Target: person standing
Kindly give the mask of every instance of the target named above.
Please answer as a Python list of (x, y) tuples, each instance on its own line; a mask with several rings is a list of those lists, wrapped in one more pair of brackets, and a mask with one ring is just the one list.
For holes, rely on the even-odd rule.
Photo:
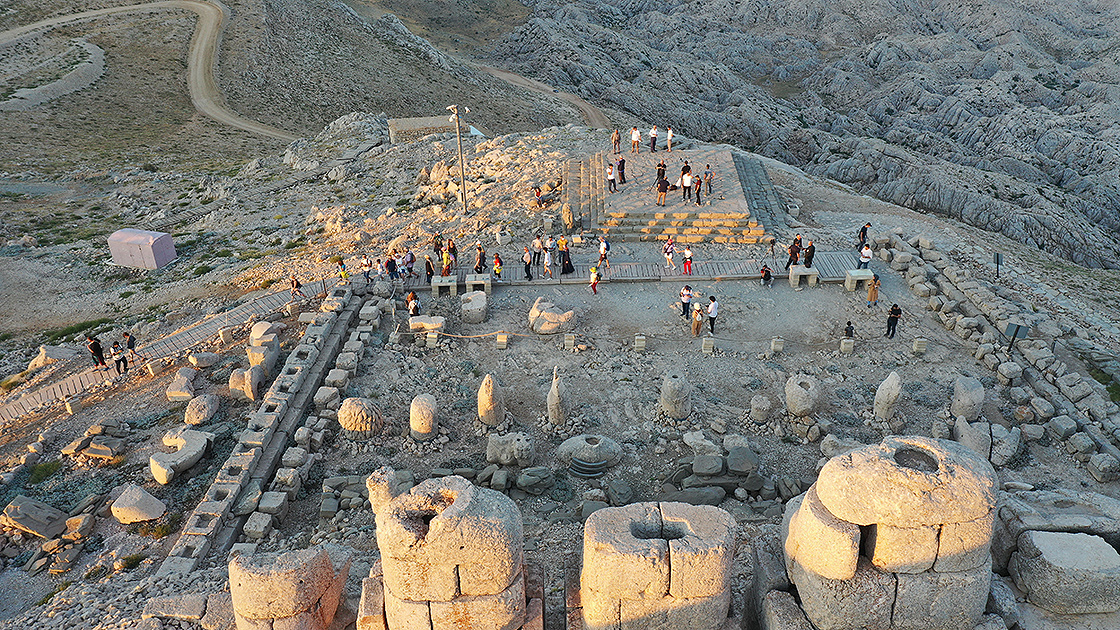
[(611, 136), (611, 140), (614, 154), (620, 154), (620, 134), (619, 130), (615, 127)]
[(879, 297), (879, 291), (881, 283), (877, 274), (874, 274), (872, 279), (868, 284), (867, 306), (870, 308), (877, 305)]
[(714, 337), (714, 324), (718, 315), (718, 311), (719, 305), (714, 296), (710, 296), (707, 311), (708, 319), (710, 327), (710, 332)]
[(340, 277), (340, 283), (345, 284), (350, 284), (349, 275), (345, 264), (343, 260), (339, 259), (337, 262), (337, 267), (336, 269)]
[(543, 265), (543, 275), (547, 275), (551, 280), (553, 277), (553, 271), (552, 273), (551, 268), (553, 261), (553, 251), (550, 249), (546, 249), (544, 252)]
[(610, 163), (606, 163), (606, 176), (608, 192), (617, 192), (615, 169), (614, 165)]
[(94, 364), (96, 369), (101, 370), (103, 369), (107, 371), (108, 369), (104, 355), (104, 351), (100, 342), (97, 338), (87, 334), (86, 337), (86, 346), (92, 356)]
[(702, 186), (702, 180), (698, 175), (693, 177), (694, 182), (693, 184), (695, 196), (695, 206), (702, 206), (701, 194)]
[(409, 278), (418, 277), (418, 274), (414, 273), (414, 268), (416, 261), (416, 255), (410, 250), (412, 249), (405, 247), (404, 261), (406, 270)]
[(390, 280), (395, 281), (399, 279), (400, 275), (398, 270), (397, 263), (394, 256), (391, 255), (386, 258), (386, 268)]
[(692, 175), (689, 171), (681, 174), (682, 201), (687, 201), (691, 199), (692, 187)]
[(590, 268), (590, 278), (589, 283), (593, 293), (597, 295), (597, 286), (600, 280), (600, 276), (597, 265)]
[(666, 165), (663, 159), (658, 164), (656, 170), (656, 178), (655, 183), (667, 178), (666, 177)]
[(773, 277), (771, 268), (765, 262), (760, 270), (760, 284), (769, 288), (772, 288), (773, 284)]
[(432, 248), (435, 255), (438, 260), (442, 257), (443, 244), (443, 240), (440, 232), (438, 231), (433, 234), (431, 242)]
[(675, 263), (673, 259), (675, 252), (675, 244), (672, 237), (670, 236), (663, 247), (663, 253), (666, 263), (665, 267), (670, 268), (675, 271), (676, 269)]
[(791, 266), (797, 264), (800, 254), (800, 245), (799, 241), (795, 239), (796, 240), (787, 247), (788, 259), (785, 268), (788, 271)]
[(683, 253), (682, 271), (683, 275), (690, 276), (692, 275), (692, 271), (693, 253), (689, 245), (686, 244)]
[(115, 370), (118, 376), (120, 376), (128, 372), (128, 362), (126, 350), (119, 342), (113, 342), (111, 350), (111, 356), (114, 361)]
[(712, 186), (714, 175), (711, 169), (710, 164), (708, 164), (704, 173), (703, 174), (703, 179), (705, 184), (706, 190), (706, 194), (711, 197), (712, 191)]
[(449, 276), (451, 273), (453, 258), (449, 250), (445, 248), (442, 252), (442, 263), (440, 275), (444, 277)]
[(406, 297), (406, 304), (410, 317), (419, 316), (420, 314), (420, 303), (417, 295), (414, 291), (408, 293)]
[(815, 246), (810, 238), (804, 252), (804, 267), (811, 268), (813, 259), (815, 255)]
[(370, 274), (371, 274), (373, 267), (372, 261), (367, 254), (364, 254), (360, 262), (360, 270), (367, 284), (371, 282)]
[(302, 285), (297, 278), (294, 273), (290, 275), (289, 281), (290, 285), (291, 300), (294, 301), (297, 297), (306, 298), (306, 297), (301, 290)]
[(702, 332), (704, 317), (704, 312), (701, 304), (698, 302), (693, 305), (693, 309), (691, 317), (691, 329), (693, 337), (699, 337)]
[(868, 269), (870, 261), (872, 260), (873, 255), (870, 246), (865, 243), (860, 253), (859, 263), (858, 264), (857, 269)]
[(641, 134), (637, 127), (633, 126), (631, 132), (631, 152), (636, 154), (640, 153), (640, 148)]
[(496, 251), (494, 255), (493, 265), (495, 280), (497, 282), (501, 282), (501, 274), (503, 265), (503, 261)]
[(565, 275), (570, 273), (574, 273), (574, 267), (571, 262), (570, 257), (569, 243), (566, 236), (562, 235), (557, 244), (561, 259), (559, 264), (561, 268), (560, 271), (561, 275)]
[(681, 317), (686, 319), (689, 315), (689, 309), (693, 295), (691, 285), (686, 285), (680, 290), (681, 312)]
[(476, 262), (474, 268), (475, 274), (483, 274), (488, 268), (486, 263), (487, 257), (486, 253), (480, 242), (476, 242)]
[(655, 124), (651, 129), (649, 134), (650, 140), (650, 153), (656, 152), (656, 145), (658, 134), (657, 126)]
[(457, 268), (457, 247), (455, 243), (452, 239), (448, 239), (446, 246), (446, 250), (450, 255), (450, 263), (452, 268)]
[(424, 255), (425, 263), (425, 269), (426, 283), (430, 285), (435, 274), (435, 267), (430, 255), (426, 254)]
[(860, 228), (858, 235), (859, 242), (857, 246), (857, 250), (861, 248), (867, 243), (868, 239), (868, 231), (872, 224), (868, 221), (865, 225)]
[(625, 171), (626, 161), (624, 156), (620, 155), (616, 163), (618, 179), (618, 184), (625, 184), (626, 182)]
[(610, 245), (605, 235), (600, 235), (599, 240), (599, 255), (598, 266), (602, 267), (604, 264), (608, 270), (610, 268), (608, 256), (610, 249)]
[(688, 161), (689, 160), (684, 160), (683, 163), (681, 170), (681, 174), (690, 173), (691, 171), (691, 167)]
[(136, 338), (127, 331), (123, 333), (123, 337), (125, 340), (125, 346), (129, 358), (135, 361), (139, 361), (145, 358), (136, 351)]
[(901, 308), (895, 302), (888, 312), (886, 337), (891, 338), (895, 337), (898, 322), (902, 314)]
[(669, 187), (669, 182), (662, 176), (657, 180), (656, 186), (658, 194), (656, 205), (664, 207), (666, 204), (666, 197)]
[[(533, 281), (532, 270), (532, 256), (527, 245), (524, 249), (524, 253), (521, 260), (524, 262), (524, 269), (525, 279), (529, 281)], [(546, 271), (547, 269), (547, 261), (546, 263)]]
[(669, 126), (666, 131), (666, 135), (667, 151), (672, 153), (672, 141), (674, 137), (673, 128)]
[(544, 246), (543, 245), (540, 235), (537, 235), (531, 243), (532, 263), (534, 267), (539, 267), (541, 260), (541, 254)]

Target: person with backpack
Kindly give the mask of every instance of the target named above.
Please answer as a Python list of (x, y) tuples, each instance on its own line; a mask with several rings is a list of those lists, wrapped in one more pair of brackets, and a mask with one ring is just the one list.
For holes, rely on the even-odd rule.
[(503, 262), (499, 254), (495, 251), (493, 262), (493, 267), (495, 279), (496, 282), (501, 282), (501, 274), (503, 266)]
[(414, 292), (410, 292), (406, 297), (406, 303), (410, 317), (419, 316), (420, 314), (420, 303), (417, 294)]
[(386, 258), (385, 263), (389, 278), (394, 281), (398, 280), (400, 277), (395, 257), (391, 255)]
[(340, 283), (350, 285), (350, 277), (345, 264), (343, 260), (339, 259), (337, 262), (337, 266), (336, 270), (340, 277)]
[(693, 310), (691, 318), (691, 329), (693, 337), (699, 337), (702, 332), (704, 317), (704, 312), (701, 304), (698, 302), (693, 305)]
[(414, 271), (414, 267), (416, 260), (415, 254), (410, 250), (412, 249), (406, 247), (403, 259), (408, 278), (419, 277)]
[(610, 267), (608, 258), (608, 254), (610, 250), (610, 244), (606, 239), (605, 235), (600, 235), (599, 240), (600, 240), (599, 247), (599, 255), (598, 266), (603, 266), (604, 264), (608, 270)]
[(373, 269), (373, 264), (367, 253), (363, 255), (360, 262), (360, 270), (367, 284), (371, 283), (371, 277), (370, 275)]

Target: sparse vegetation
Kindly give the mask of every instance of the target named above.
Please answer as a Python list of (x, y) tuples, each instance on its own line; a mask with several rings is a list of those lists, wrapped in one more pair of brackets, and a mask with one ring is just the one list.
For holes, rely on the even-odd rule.
[(86, 321), (71, 325), (55, 331), (47, 333), (46, 340), (46, 345), (54, 344), (61, 340), (67, 339), (76, 335), (92, 331), (101, 326), (112, 322), (110, 318), (101, 318), (99, 319)]
[(142, 562), (149, 557), (145, 554), (138, 553), (125, 556), (120, 559), (120, 564), (123, 571), (131, 571), (138, 567)]
[(177, 531), (181, 524), (183, 516), (180, 512), (169, 512), (158, 520), (134, 524), (129, 527), (129, 532), (132, 533), (157, 539), (163, 538)]
[(58, 460), (37, 464), (32, 468), (28, 483), (32, 485), (40, 483), (50, 477), (60, 469), (62, 463)]
[(74, 582), (69, 580), (61, 583), (36, 603), (36, 606), (41, 606), (45, 605), (56, 595), (60, 593), (70, 586)]

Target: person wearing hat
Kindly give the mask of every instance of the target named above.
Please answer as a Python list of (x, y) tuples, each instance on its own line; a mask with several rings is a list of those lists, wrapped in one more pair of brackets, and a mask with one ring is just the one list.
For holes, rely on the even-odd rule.
[(600, 280), (599, 270), (597, 266), (592, 266), (590, 269), (590, 276), (589, 283), (593, 293), (597, 295), (597, 286)]
[(703, 328), (704, 314), (701, 304), (698, 302), (694, 304), (691, 319), (691, 329), (693, 337), (700, 337)]

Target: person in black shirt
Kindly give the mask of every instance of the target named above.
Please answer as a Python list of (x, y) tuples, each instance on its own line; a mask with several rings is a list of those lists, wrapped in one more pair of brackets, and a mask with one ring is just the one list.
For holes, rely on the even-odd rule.
[(815, 254), (815, 247), (812, 240), (808, 240), (808, 244), (803, 253), (804, 261), (804, 266), (808, 268), (812, 267), (812, 261)]
[(86, 336), (87, 344), (87, 348), (91, 354), (96, 368), (99, 370), (105, 369), (107, 372), (108, 368), (104, 355), (104, 351), (98, 339), (89, 335)]
[(789, 256), (785, 268), (787, 271), (791, 265), (797, 264), (801, 251), (800, 236), (787, 248), (787, 251)]
[(858, 233), (859, 243), (857, 246), (857, 249), (861, 249), (863, 245), (867, 242), (868, 236), (868, 231), (871, 226), (870, 221), (860, 228)]
[(844, 331), (844, 336), (847, 338), (854, 338), (854, 327), (850, 319), (846, 324)]
[(900, 307), (896, 304), (892, 304), (892, 306), (888, 312), (887, 327), (886, 337), (893, 338), (895, 335), (898, 322), (902, 314)]
[(772, 271), (768, 265), (764, 264), (760, 270), (761, 278), (760, 284), (772, 289), (773, 281)]
[(655, 187), (661, 180), (665, 179), (666, 164), (663, 160), (658, 163), (656, 170), (656, 174)]
[(658, 193), (658, 196), (656, 205), (661, 206), (666, 206), (665, 201), (666, 195), (669, 189), (669, 182), (662, 176), (658, 181), (656, 185)]
[(435, 273), (435, 268), (432, 260), (431, 259), (430, 255), (425, 254), (425, 267), (426, 283), (431, 285), (432, 278)]

